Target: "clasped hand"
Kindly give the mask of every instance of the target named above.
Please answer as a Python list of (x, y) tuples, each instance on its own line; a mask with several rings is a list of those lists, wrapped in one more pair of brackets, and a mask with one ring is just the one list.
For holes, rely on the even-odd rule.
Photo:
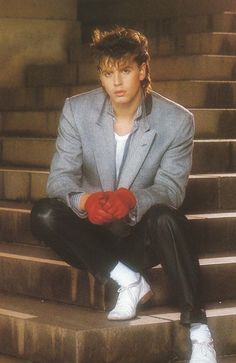
[(85, 204), (85, 209), (88, 215), (90, 222), (94, 224), (102, 224), (121, 219), (128, 215), (130, 210), (135, 207), (136, 203), (136, 198), (132, 192), (125, 188), (120, 188), (113, 192), (96, 192), (91, 194), (88, 198)]

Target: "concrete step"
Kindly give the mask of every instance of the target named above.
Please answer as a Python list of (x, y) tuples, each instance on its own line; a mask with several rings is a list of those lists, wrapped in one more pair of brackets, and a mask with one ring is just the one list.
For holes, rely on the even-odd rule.
[[(0, 286), (0, 291), (4, 292), (24, 295), (36, 297), (45, 300), (51, 300), (80, 306), (97, 308), (102, 309), (109, 309), (115, 304), (117, 285), (110, 280), (106, 285), (102, 284), (85, 271), (73, 268), (59, 258), (49, 249), (44, 247), (30, 246), (26, 246), (22, 244), (4, 243), (0, 243), (0, 269), (1, 273)], [(234, 288), (236, 281), (236, 256), (232, 256), (200, 258), (200, 262), (203, 279), (202, 284), (203, 297), (204, 301), (223, 301), (229, 299), (236, 298), (236, 293)], [(150, 306), (163, 306), (167, 304), (177, 304), (173, 287), (160, 265), (146, 271), (146, 276), (152, 287), (154, 295), (147, 305)]]
[[(1, 312), (0, 321), (0, 327), (3, 337), (0, 342), (0, 351), (4, 354), (10, 354), (37, 362), (52, 363), (79, 362), (114, 363), (118, 362), (123, 363), (165, 363), (171, 359), (180, 360), (189, 358), (191, 348), (188, 336), (188, 330), (179, 324), (179, 314), (175, 309), (166, 307), (162, 308), (149, 309), (139, 313), (137, 318), (131, 321), (123, 322), (112, 322), (107, 320), (104, 312), (95, 311), (90, 309), (83, 309), (78, 307), (39, 301), (38, 300), (1, 294), (0, 305)], [(209, 319), (209, 325), (213, 335), (218, 355), (235, 354), (235, 334), (229, 334), (229, 328), (232, 333), (236, 326), (235, 309), (235, 301), (229, 301), (221, 304), (209, 304), (207, 312)]]
[[(192, 16), (188, 16), (168, 17), (162, 19), (158, 19), (146, 25), (146, 29), (149, 29), (149, 35), (168, 34), (177, 34), (198, 33), (227, 32), (232, 33), (236, 32), (236, 11), (226, 11), (213, 14), (210, 14), (210, 12), (204, 14)], [(82, 25), (82, 38), (84, 35), (84, 25)]]
[[(234, 355), (230, 356), (218, 357), (217, 362), (220, 363), (236, 363), (236, 355)], [(187, 363), (187, 361), (177, 361), (174, 363)]]
[(200, 175), (191, 175), (189, 181), (186, 192), (186, 196), (182, 208), (185, 213), (188, 213), (206, 211), (204, 212), (216, 211), (235, 210), (236, 201), (234, 197), (236, 189), (236, 174), (202, 174)]
[(13, 0), (6, 1), (4, 0), (0, 0), (1, 18), (26, 18), (33, 19), (70, 19), (76, 20), (77, 16), (77, 4), (76, 0), (60, 0), (60, 3), (56, 0), (50, 0), (52, 1), (45, 0), (41, 0), (40, 4), (32, 0), (18, 0), (17, 3)]
[[(232, 173), (233, 174), (209, 174), (191, 175), (186, 192), (186, 197), (182, 208), (186, 214), (188, 212), (215, 211), (234, 210), (235, 208), (236, 174)], [(0, 200), (17, 201), (34, 201), (46, 196), (46, 186), (48, 175), (48, 170), (44, 170), (28, 168), (10, 167), (0, 167)]]
[(234, 224), (236, 215), (235, 211), (228, 212), (208, 213), (204, 212), (186, 215), (191, 224), (193, 241), (195, 245), (195, 250), (199, 256), (203, 256), (218, 255), (225, 256), (230, 255), (235, 253), (235, 241), (236, 227)]
[(2, 147), (2, 164), (14, 165), (23, 166), (30, 166), (38, 168), (49, 168), (52, 157), (55, 147), (55, 139), (47, 138), (33, 138), (11, 137), (2, 137), (0, 142)]
[(204, 138), (213, 139), (218, 139), (236, 138), (236, 110), (232, 109), (191, 109), (191, 112), (193, 112), (195, 119), (195, 139), (206, 139)]
[(32, 207), (32, 203), (26, 202), (25, 203), (19, 202), (0, 201), (0, 241), (20, 243), (31, 245), (45, 246), (42, 241), (37, 241), (34, 236), (32, 236), (30, 229), (30, 212)]
[[(218, 212), (211, 213), (201, 212), (193, 214), (186, 214), (191, 223), (193, 229), (192, 236), (197, 236), (199, 237), (195, 245), (196, 250), (199, 255), (223, 254), (236, 253), (236, 247), (235, 243), (236, 235), (236, 212), (233, 210), (227, 212), (218, 210)], [(21, 243), (31, 245), (45, 246), (42, 241), (37, 241), (32, 235), (30, 231), (30, 212), (32, 205), (30, 202), (0, 201), (0, 241)]]
[[(63, 63), (67, 62), (68, 56), (69, 48), (80, 42), (80, 25), (79, 21), (65, 20), (39, 19), (13, 18), (4, 18), (0, 17), (0, 32), (1, 36), (0, 51), (0, 63), (4, 69), (0, 74), (0, 87), (19, 87), (25, 85), (25, 77), (24, 72), (27, 65), (34, 64), (48, 64)], [(2, 0), (0, 2), (0, 9), (4, 8)], [(26, 3), (33, 3), (33, 0), (27, 0)], [(51, 3), (57, 3), (52, 0)], [(11, 0), (11, 4), (15, 2)]]
[(76, 94), (85, 92), (95, 88), (97, 84), (91, 85), (82, 85), (75, 87), (56, 87), (34, 88), (0, 88), (0, 107), (1, 111), (45, 111), (49, 111), (61, 109), (64, 103), (65, 98)]
[(2, 135), (15, 136), (23, 136), (27, 137), (31, 136), (44, 137), (57, 137), (57, 131), (60, 114), (60, 111), (44, 111), (38, 112), (22, 111), (20, 112), (1, 112), (0, 127), (0, 131)]
[[(201, 15), (189, 16), (183, 16), (183, 14), (178, 16), (172, 16), (169, 14), (165, 17), (152, 18), (146, 19), (145, 18), (139, 19), (128, 18), (127, 20), (123, 19), (116, 23), (136, 29), (144, 33), (149, 39), (162, 37), (168, 35), (180, 35), (184, 36), (190, 33), (210, 33), (215, 32), (228, 33), (232, 33), (236, 32), (236, 13), (228, 11), (226, 12), (221, 12), (217, 14), (210, 14), (209, 12)], [(83, 45), (87, 42), (91, 42), (91, 34), (95, 28), (104, 29), (108, 29), (112, 27), (114, 23), (111, 16), (102, 22), (97, 19), (93, 22), (90, 21), (82, 22), (81, 27)]]
[(31, 360), (31, 362), (28, 360), (24, 360), (9, 356), (8, 354), (8, 356), (0, 354), (0, 363), (33, 363)]
[(235, 80), (236, 70), (236, 56), (208, 55), (193, 55), (191, 56), (175, 56), (159, 58), (158, 57), (154, 58), (151, 63), (152, 75), (152, 79), (157, 81), (160, 80), (229, 80)]
[[(151, 62), (152, 78), (154, 81), (163, 80), (216, 80), (236, 80), (236, 56), (208, 55), (190, 55), (187, 56), (154, 57)], [(78, 64), (50, 65), (41, 65), (30, 66), (27, 71), (27, 86), (32, 87), (68, 86), (74, 86), (78, 84), (88, 83), (92, 83), (96, 82), (98, 77), (95, 63), (89, 63), (88, 61)]]
[[(179, 34), (179, 31), (162, 37), (158, 31), (154, 34), (152, 29), (152, 33), (149, 38), (149, 51), (152, 57), (156, 55), (159, 56), (182, 55), (205, 54), (234, 55), (236, 54), (236, 34), (232, 32), (211, 32), (195, 33)], [(91, 54), (90, 43), (83, 43), (76, 46), (71, 46), (69, 58), (71, 62), (92, 62), (93, 59)]]
[[(188, 108), (223, 108), (236, 108), (236, 81), (163, 81), (155, 82), (155, 80), (152, 84), (154, 90), (167, 97), (183, 105)], [(54, 87), (16, 88), (12, 89), (6, 88), (0, 88), (0, 107), (1, 111), (48, 111), (61, 109), (65, 100), (65, 98), (79, 93), (85, 92), (98, 87), (98, 84), (84, 84), (84, 85), (73, 87)]]
[[(0, 134), (7, 136), (44, 137), (56, 137), (60, 113), (60, 111), (43, 111), (39, 112), (21, 111), (19, 112), (1, 112), (0, 127)], [(203, 139), (236, 138), (236, 109), (189, 109), (195, 115), (195, 139)]]
[(234, 154), (235, 154), (234, 149), (236, 145), (235, 140), (224, 140), (222, 139), (216, 140), (195, 140), (194, 143), (192, 174), (213, 173), (222, 173), (233, 172), (235, 169), (235, 162), (236, 162)]
[[(0, 137), (1, 153), (1, 162), (2, 166), (15, 166), (41, 168), (49, 168), (55, 146), (55, 139), (49, 138), (35, 138), (13, 137), (5, 137)], [(218, 140), (214, 139), (195, 140), (194, 145), (192, 174), (211, 173), (227, 173), (236, 171), (236, 161), (235, 154), (236, 140), (234, 139)], [(209, 164), (209, 159), (204, 157), (208, 154), (212, 161)]]
[(236, 104), (236, 82), (214, 81), (160, 81), (158, 82), (153, 82), (153, 89), (165, 96), (189, 108), (234, 108)]
[(165, 1), (161, 0), (157, 2), (154, 0), (146, 0), (148, 1), (140, 0), (131, 0), (124, 4), (121, 9), (117, 0), (109, 2), (103, 0), (99, 1), (93, 2), (93, 11), (88, 11), (87, 3), (85, 0), (80, 7), (80, 19), (83, 19), (84, 23), (91, 24), (107, 24), (109, 18), (109, 23), (118, 24), (123, 24), (123, 22), (137, 22), (135, 23), (163, 18), (168, 18), (187, 17), (191, 16), (221, 14), (225, 11), (235, 11), (235, 4), (234, 0), (224, 0), (223, 2), (220, 0), (201, 0), (196, 4), (195, 0), (190, 1), (172, 0), (169, 1), (167, 7)]
[[(190, 80), (235, 80), (236, 57), (232, 56), (200, 55), (194, 55), (190, 56), (156, 57), (151, 60), (151, 73), (153, 81)], [(77, 82), (84, 83), (96, 82), (97, 78), (97, 74), (96, 65), (92, 63), (81, 63), (78, 68), (78, 77)], [(33, 83), (29, 86), (47, 86), (47, 74), (53, 74), (53, 67), (44, 74), (38, 67), (38, 73), (32, 74), (29, 77)], [(61, 73), (65, 79), (66, 75), (67, 66), (65, 66), (65, 76), (62, 68)], [(54, 83), (56, 79), (56, 75), (54, 76)]]
[[(37, 65), (32, 65), (26, 68), (26, 87), (37, 87), (66, 86), (75, 86), (79, 84), (80, 80), (80, 75), (79, 68), (78, 64), (74, 63), (75, 64), (65, 64)], [(92, 80), (94, 83), (94, 80), (97, 81), (97, 73), (95, 65), (91, 64), (90, 69), (93, 73), (94, 76)], [(90, 77), (87, 81), (88, 82), (90, 81)], [(81, 73), (82, 75), (83, 70), (82, 68)], [(94, 66), (95, 72), (93, 69)]]
[(21, 201), (34, 201), (39, 199), (45, 197), (46, 193), (46, 185), (48, 177), (48, 170), (44, 170), (28, 168), (7, 168), (9, 167), (1, 168), (0, 166), (0, 199), (4, 200)]
[(180, 36), (178, 31), (177, 33), (163, 37), (158, 37), (158, 32), (156, 39), (151, 39), (151, 54), (161, 56), (166, 55), (184, 55), (203, 54), (207, 54), (232, 55), (236, 55), (236, 34), (234, 33), (218, 32), (181, 34)]

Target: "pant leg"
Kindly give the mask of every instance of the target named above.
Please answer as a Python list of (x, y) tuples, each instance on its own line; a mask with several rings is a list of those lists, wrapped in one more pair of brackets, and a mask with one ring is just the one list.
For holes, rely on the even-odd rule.
[(185, 325), (196, 322), (206, 323), (206, 317), (201, 298), (201, 274), (198, 260), (191, 247), (190, 224), (186, 217), (176, 210), (163, 205), (157, 205), (149, 209), (141, 221), (126, 240), (125, 244), (127, 248), (123, 250), (122, 261), (135, 270), (138, 271), (154, 266), (160, 263), (167, 274), (176, 292), (181, 311), (181, 323)]
[(59, 200), (51, 198), (45, 198), (35, 203), (31, 213), (31, 228), (32, 232), (38, 239), (42, 240), (54, 250), (61, 258), (74, 267), (86, 269), (102, 281), (106, 281), (109, 277), (110, 272), (118, 262), (115, 251), (113, 247), (115, 243), (115, 237), (112, 233), (101, 226), (95, 225), (91, 223), (86, 219), (79, 218), (72, 210)]
[(158, 205), (153, 207), (147, 212), (146, 219), (146, 227), (148, 230), (152, 248), (154, 250), (164, 269), (168, 275), (176, 291), (181, 310), (181, 322), (186, 325), (197, 322), (206, 323), (206, 317), (201, 298), (201, 276), (199, 263), (197, 258), (191, 249), (191, 239), (189, 222), (186, 217), (176, 210), (163, 205)]

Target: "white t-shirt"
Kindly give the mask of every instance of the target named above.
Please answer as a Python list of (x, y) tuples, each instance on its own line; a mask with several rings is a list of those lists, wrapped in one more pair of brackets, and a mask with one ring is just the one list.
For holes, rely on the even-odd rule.
[(120, 169), (122, 162), (123, 159), (126, 142), (130, 134), (123, 135), (121, 136), (115, 133), (114, 133), (116, 141), (116, 178), (118, 179)]

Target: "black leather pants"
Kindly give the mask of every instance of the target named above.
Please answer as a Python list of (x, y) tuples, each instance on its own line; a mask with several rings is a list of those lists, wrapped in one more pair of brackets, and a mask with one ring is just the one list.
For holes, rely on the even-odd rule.
[(190, 239), (189, 232), (189, 221), (177, 211), (164, 205), (157, 205), (151, 208), (137, 225), (129, 228), (129, 232), (122, 237), (111, 232), (108, 227), (91, 224), (87, 219), (81, 219), (66, 205), (56, 199), (45, 198), (36, 203), (31, 213), (31, 226), (33, 234), (38, 238), (46, 242), (61, 258), (74, 267), (86, 269), (99, 279), (106, 281), (109, 277), (110, 272), (120, 260), (135, 271), (142, 271), (160, 263), (168, 275), (176, 291), (181, 311), (181, 323), (186, 325), (196, 322), (206, 323), (206, 318), (200, 298), (200, 272), (198, 260), (192, 253), (189, 244)]

